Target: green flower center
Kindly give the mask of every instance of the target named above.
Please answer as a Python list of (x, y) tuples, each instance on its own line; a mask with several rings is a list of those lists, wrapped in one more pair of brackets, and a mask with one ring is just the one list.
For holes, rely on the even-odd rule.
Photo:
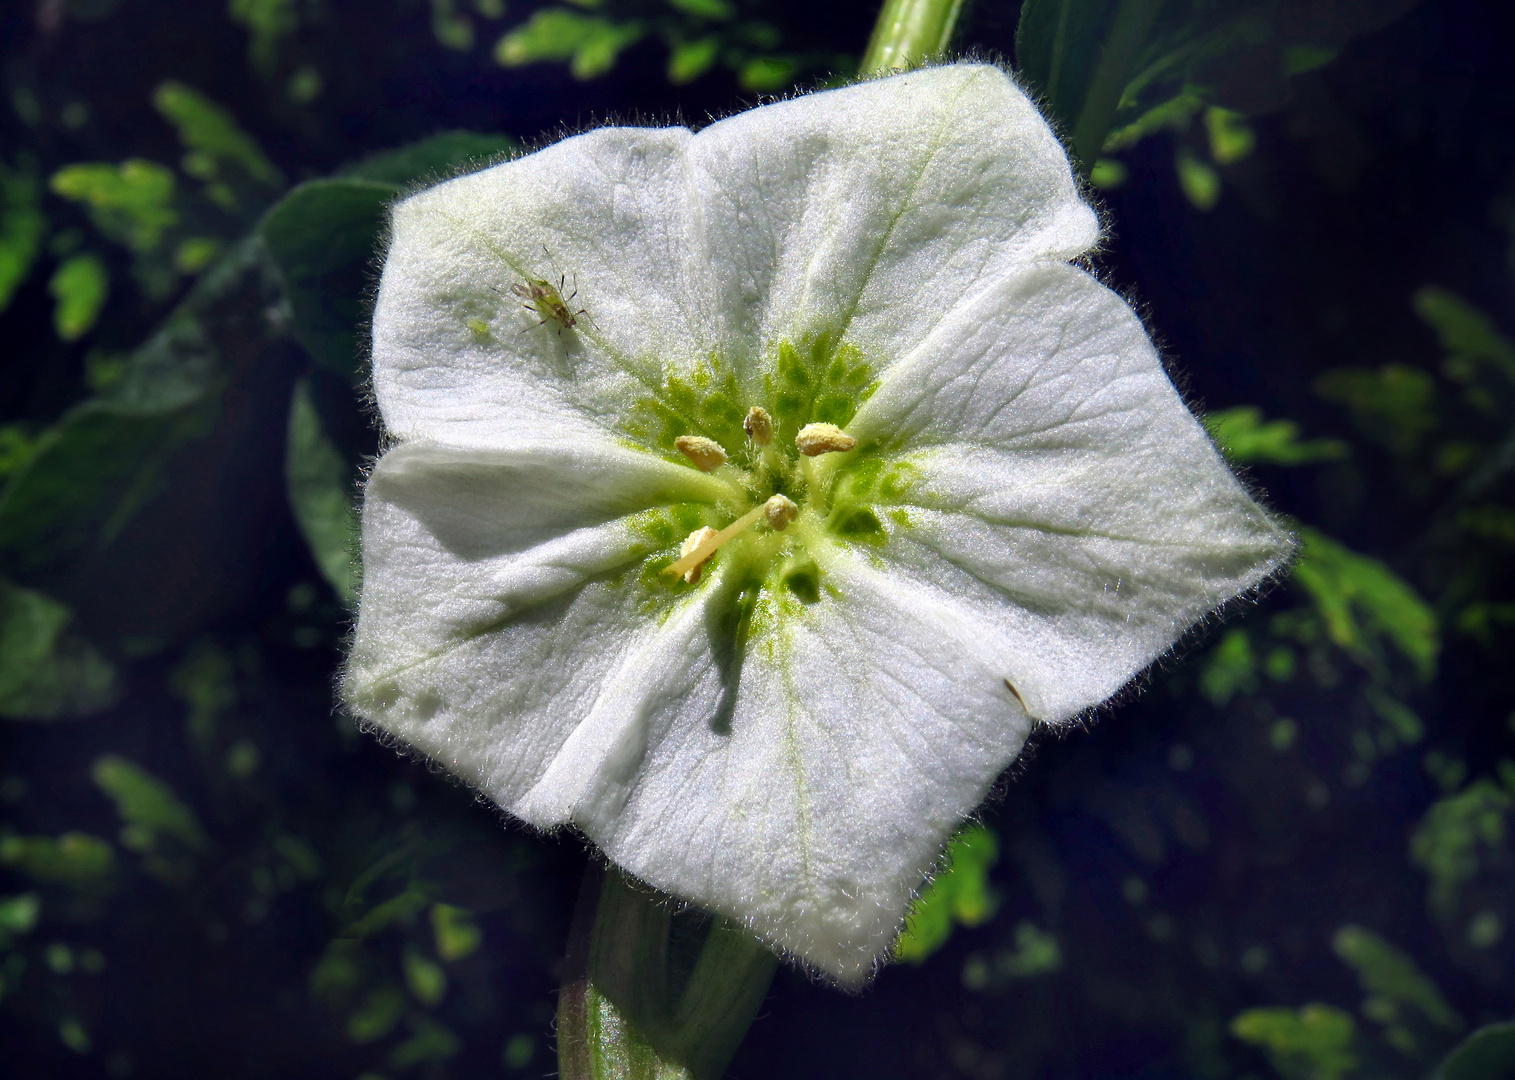
[(668, 598), (709, 586), (712, 570), (721, 569), (720, 577), (750, 618), (753, 606), (816, 604), (826, 592), (826, 556), (837, 544), (877, 546), (887, 539), (888, 529), (879, 507), (904, 493), (909, 466), (886, 464), (880, 447), (859, 445), (842, 431), (877, 386), (873, 371), (853, 344), (835, 344), (825, 335), (801, 347), (785, 341), (776, 348), (759, 382), (744, 386), (726, 364), (714, 356), (687, 375), (669, 374), (655, 392), (639, 400), (622, 426), (640, 446), (723, 481), (727, 495), (710, 503), (668, 505), (640, 516), (637, 525), (658, 550), (645, 560), (641, 580), (658, 595)]

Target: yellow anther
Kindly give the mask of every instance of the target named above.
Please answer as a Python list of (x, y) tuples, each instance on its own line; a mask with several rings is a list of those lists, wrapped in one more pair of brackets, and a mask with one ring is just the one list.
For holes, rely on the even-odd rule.
[(723, 448), (713, 440), (702, 436), (686, 435), (675, 438), (675, 448), (687, 457), (699, 470), (709, 473), (727, 462), (727, 456)]
[(845, 434), (835, 425), (827, 423), (811, 423), (800, 429), (796, 437), (796, 445), (802, 454), (812, 457), (829, 452), (843, 452), (851, 450), (857, 446), (857, 440), (853, 437)]
[(768, 523), (774, 530), (781, 531), (798, 516), (799, 510), (798, 505), (782, 494), (776, 494), (768, 499), (764, 505), (765, 516)]
[[(717, 535), (717, 531), (709, 527), (702, 527), (695, 530), (682, 542), (680, 550), (681, 560), (698, 550), (703, 543)], [(709, 558), (708, 554), (682, 573), (683, 578), (686, 583), (693, 584), (699, 580), (704, 561)]]
[(771, 415), (760, 406), (753, 406), (749, 411), (744, 421), (744, 429), (749, 438), (760, 447), (769, 445), (772, 438), (773, 427)]

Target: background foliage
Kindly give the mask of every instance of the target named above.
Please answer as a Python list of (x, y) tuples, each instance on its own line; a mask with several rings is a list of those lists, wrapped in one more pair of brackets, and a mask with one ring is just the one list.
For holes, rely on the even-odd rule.
[[(362, 6), (341, 0), (39, 0), (0, 12), (0, 647), (0, 1073), (19, 1076), (423, 1076), (551, 1074), (552, 992), (583, 853), (573, 839), (529, 837), (445, 778), (377, 744), (333, 712), (331, 685), (354, 591), (352, 494), (375, 437), (363, 395), (363, 323), (385, 205), (409, 187), (604, 115), (698, 119), (855, 71), (874, 7), (746, 0), (395, 0)], [(1032, 0), (980, 2), (962, 24), (961, 44), (1014, 61), (1087, 170), (1112, 228), (1098, 271), (1140, 300), (1219, 445), (1299, 528), (1302, 559), (1288, 583), (1192, 640), (1090, 729), (1037, 741), (924, 893), (894, 967), (854, 999), (782, 972), (733, 1075), (1337, 1077), (1506, 1076), (1515, 952), (1515, 697), (1510, 686), (1515, 530), (1515, 155), (1510, 13), (1469, 0)]]

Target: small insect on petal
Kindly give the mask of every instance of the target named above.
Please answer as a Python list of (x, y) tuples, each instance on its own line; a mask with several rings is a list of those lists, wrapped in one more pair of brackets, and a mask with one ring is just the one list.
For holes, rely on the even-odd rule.
[(835, 425), (827, 423), (813, 423), (801, 428), (796, 437), (796, 445), (802, 454), (812, 457), (829, 452), (843, 452), (851, 450), (857, 446), (857, 440), (853, 437), (845, 434)]
[[(708, 539), (717, 535), (717, 531), (707, 526), (694, 530), (682, 543), (680, 549), (680, 557), (684, 558), (694, 552)], [(698, 582), (704, 562), (702, 561), (689, 569), (682, 575), (685, 582), (691, 584)]]
[(777, 531), (781, 531), (798, 516), (799, 510), (798, 505), (782, 494), (774, 494), (764, 505), (764, 514), (769, 525)]
[(702, 436), (686, 435), (675, 438), (675, 448), (685, 456), (699, 469), (704, 472), (711, 472), (727, 462), (727, 456), (723, 448), (713, 440)]
[(773, 426), (770, 414), (760, 406), (752, 406), (744, 420), (744, 429), (749, 438), (760, 447), (769, 445), (772, 439)]

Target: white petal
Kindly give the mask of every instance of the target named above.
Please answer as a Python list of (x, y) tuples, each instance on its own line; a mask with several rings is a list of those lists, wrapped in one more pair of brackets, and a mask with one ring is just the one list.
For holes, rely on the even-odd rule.
[(717, 722), (676, 722), (650, 742), (630, 796), (615, 816), (576, 819), (612, 859), (641, 878), (715, 911), (743, 920), (758, 935), (846, 983), (865, 980), (896, 937), (912, 895), (948, 837), (1023, 743), (1030, 721), (1004, 683), (994, 658), (951, 604), (906, 588), (839, 552), (825, 564), (832, 596), (782, 617), (765, 618), (761, 606), (741, 664), (734, 710)]
[(627, 656), (635, 652), (637, 633), (655, 631), (674, 604), (651, 608), (637, 570), (644, 556), (679, 537), (657, 539), (646, 529), (647, 508), (689, 500), (705, 502), (724, 493), (722, 482), (695, 470), (607, 444), (567, 451), (560, 445), (485, 451), (411, 442), (384, 455), (367, 485), (363, 514), (364, 580), (358, 627), (343, 686), (344, 697), (362, 715), (428, 754), (508, 806), (535, 783)]
[[(803, 343), (823, 334), (858, 345), (874, 367), (885, 366), (985, 283), (1032, 259), (1076, 257), (1097, 242), (1097, 218), (1079, 198), (1066, 156), (1033, 106), (1002, 71), (986, 65), (951, 65), (757, 108), (702, 130), (610, 128), (571, 138), (530, 156), (438, 185), (398, 204), (373, 321), (373, 379), (381, 411), (390, 432), (462, 445), (496, 445), (501, 438), (613, 429), (628, 405), (672, 371), (688, 373), (716, 352), (757, 402), (762, 372), (781, 338)], [(525, 311), (511, 288), (529, 279), (560, 280), (571, 309), (587, 311), (570, 330)]]
[(1052, 265), (1025, 272), (954, 315), (910, 357), (889, 371), (848, 429), (867, 451), (873, 446), (911, 479), (889, 518), (888, 542), (877, 554), (896, 573), (975, 609), (986, 630), (1004, 642), (1007, 676), (1038, 720), (1063, 720), (1105, 700), (1207, 613), (1262, 581), (1288, 558), (1289, 535), (1244, 492), (1174, 390), (1136, 316), (1113, 294), (1076, 267)]
[(1074, 258), (1098, 241), (1098, 219), (1080, 198), (1065, 154), (1040, 114), (1003, 71), (988, 65), (959, 64), (923, 70), (751, 110), (701, 131), (687, 149), (698, 174), (703, 233), (711, 257), (707, 270), (720, 294), (714, 309), (727, 321), (721, 340), (736, 357), (764, 349), (781, 338), (802, 342), (822, 333), (860, 345), (870, 363), (887, 363), (914, 345), (951, 309), (988, 280), (1033, 260)]
[[(689, 202), (685, 188), (687, 129), (608, 128), (571, 138), (526, 157), (437, 185), (400, 203), (394, 210), (390, 247), (374, 313), (372, 378), (388, 430), (402, 437), (424, 437), (459, 445), (495, 445), (505, 438), (549, 438), (587, 430), (603, 432), (619, 419), (629, 397), (660, 380), (665, 363), (687, 368), (706, 353), (701, 328), (712, 321), (687, 307), (698, 297), (686, 278), (692, 264), (688, 239)], [(511, 288), (533, 278), (558, 283), (565, 274), (562, 293), (572, 311), (587, 311), (570, 330), (526, 310)]]

